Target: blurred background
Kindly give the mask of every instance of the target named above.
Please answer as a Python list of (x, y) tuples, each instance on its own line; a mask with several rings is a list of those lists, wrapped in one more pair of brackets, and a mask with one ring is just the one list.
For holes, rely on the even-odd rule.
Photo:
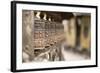
[(22, 57), (23, 63), (30, 62), (40, 62), (57, 61), (68, 61), (83, 60), (90, 59), (91, 57), (91, 15), (88, 13), (83, 13), (65, 12), (41, 11), (27, 10), (23, 10), (22, 13), (22, 48), (23, 52)]

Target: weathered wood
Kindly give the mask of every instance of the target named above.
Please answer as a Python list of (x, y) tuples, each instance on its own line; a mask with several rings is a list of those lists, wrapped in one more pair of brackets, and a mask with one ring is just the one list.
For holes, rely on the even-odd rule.
[(34, 54), (34, 49), (33, 44), (34, 46), (33, 42), (33, 38), (34, 40), (33, 35), (33, 30), (34, 20), (33, 16), (34, 18), (34, 12), (30, 10), (23, 10), (22, 13), (22, 45), (23, 51), (29, 55), (31, 60), (32, 58), (33, 60)]

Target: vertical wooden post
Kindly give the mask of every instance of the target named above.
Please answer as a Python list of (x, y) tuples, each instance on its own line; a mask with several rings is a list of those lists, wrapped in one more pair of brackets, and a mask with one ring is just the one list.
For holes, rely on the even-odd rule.
[(33, 29), (34, 21), (34, 11), (28, 10), (23, 10), (22, 13), (22, 46), (23, 52), (27, 53), (29, 55), (29, 59), (32, 60), (34, 57), (34, 49), (33, 44), (34, 46), (33, 41), (33, 34), (34, 36), (33, 31), (34, 27)]

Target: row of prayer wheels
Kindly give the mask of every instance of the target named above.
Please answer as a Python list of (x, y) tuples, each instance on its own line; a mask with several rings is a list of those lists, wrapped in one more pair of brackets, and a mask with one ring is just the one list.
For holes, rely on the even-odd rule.
[(42, 19), (38, 16), (37, 15), (41, 12), (37, 12), (37, 13), (34, 19), (34, 24), (35, 22), (34, 27), (34, 38), (33, 36), (34, 40), (34, 48), (37, 49), (35, 48), (40, 49), (44, 49), (46, 45), (47, 46), (50, 46), (50, 44), (54, 44), (58, 42), (60, 41), (58, 40), (61, 40), (65, 37), (61, 36), (64, 34), (63, 31), (63, 25), (61, 23), (48, 20), (44, 19)]
[[(73, 17), (68, 20), (67, 19), (61, 20), (63, 22), (55, 21), (55, 18), (57, 19), (57, 17), (54, 18), (50, 18), (52, 17), (49, 15), (50, 17), (48, 17), (48, 14), (44, 13), (43, 15), (43, 12), (41, 17), (41, 11), (25, 10), (23, 10), (22, 13), (22, 33), (23, 31), (22, 36), (22, 46), (24, 54), (25, 56), (25, 53), (29, 55), (29, 56), (30, 61), (34, 59), (35, 59), (35, 55), (34, 54), (36, 53), (35, 50), (40, 50), (39, 52), (39, 54), (41, 50), (43, 51), (44, 49), (49, 48), (56, 50), (57, 50), (57, 47), (59, 50), (59, 43), (61, 47), (62, 41), (63, 40), (65, 41), (67, 46), (71, 46), (73, 48), (77, 48), (77, 39), (78, 41), (78, 46), (80, 46), (82, 50), (83, 48), (88, 49), (90, 48), (91, 35), (90, 30), (90, 26), (91, 22), (90, 20), (90, 16), (86, 15), (84, 15), (80, 17), (79, 16), (80, 22), (78, 22), (78, 26), (80, 27), (80, 31), (78, 27), (76, 27), (77, 23), (77, 17)], [(47, 53), (46, 52), (47, 56), (51, 51), (52, 54), (53, 50), (52, 50)], [(68, 16), (63, 16), (66, 17)], [(77, 34), (78, 32), (78, 36)], [(45, 54), (45, 52), (43, 53)], [(56, 54), (56, 51), (55, 52)]]

